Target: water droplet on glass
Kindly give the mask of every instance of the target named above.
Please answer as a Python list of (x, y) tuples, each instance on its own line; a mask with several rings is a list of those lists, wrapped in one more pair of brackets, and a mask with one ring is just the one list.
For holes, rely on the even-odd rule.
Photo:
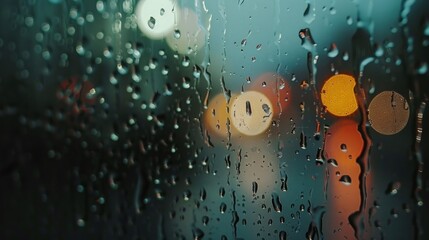
[(153, 18), (152, 15), (148, 21), (148, 25), (150, 29), (154, 29), (156, 22), (155, 18)]
[(337, 56), (339, 52), (339, 51), (335, 43), (332, 43), (329, 49), (327, 55), (329, 56), (327, 57), (333, 58)]
[(256, 194), (258, 190), (258, 186), (257, 182), (252, 182), (252, 191), (253, 195), (257, 195)]
[(249, 116), (253, 115), (252, 114), (251, 104), (250, 101), (246, 101), (245, 105), (246, 103), (245, 109), (246, 107), (246, 114)]
[(279, 236), (279, 240), (286, 240), (287, 239), (287, 235), (285, 231), (280, 231)]
[(267, 104), (263, 104), (262, 107), (263, 111), (267, 114), (270, 114), (271, 113), (271, 109), (270, 108)]
[(205, 235), (203, 231), (202, 230), (198, 228), (194, 228), (193, 231), (193, 239), (195, 240), (199, 240), (203, 239), (204, 235)]
[(219, 191), (219, 195), (222, 199), (225, 195), (225, 191), (224, 187), (220, 187)]
[(224, 214), (226, 212), (227, 206), (225, 203), (221, 203), (220, 207), (219, 210), (220, 208), (220, 213)]
[(347, 16), (346, 21), (348, 25), (352, 25), (353, 23), (353, 18), (351, 16)]
[(343, 144), (340, 145), (340, 148), (342, 152), (347, 152), (347, 145), (343, 143)]
[(308, 24), (310, 24), (315, 20), (316, 16), (314, 9), (315, 11), (315, 9), (311, 7), (310, 3), (307, 3), (307, 6), (305, 10), (303, 15), (304, 19), (304, 21)]
[(340, 177), (339, 181), (345, 185), (347, 186), (351, 185), (352, 181), (350, 176), (348, 175), (344, 175)]
[(392, 182), (394, 183), (390, 183), (386, 191), (386, 194), (392, 195), (396, 195), (398, 192), (401, 186), (401, 183), (399, 182)]
[(175, 39), (179, 39), (181, 37), (181, 33), (179, 29), (175, 29), (174, 32), (174, 37)]
[(336, 160), (334, 159), (328, 159), (328, 161), (327, 162), (331, 165), (335, 167), (338, 167), (338, 164)]
[(280, 201), (279, 196), (277, 194), (273, 193), (272, 196), (272, 205), (274, 210), (279, 213), (282, 211), (282, 205)]

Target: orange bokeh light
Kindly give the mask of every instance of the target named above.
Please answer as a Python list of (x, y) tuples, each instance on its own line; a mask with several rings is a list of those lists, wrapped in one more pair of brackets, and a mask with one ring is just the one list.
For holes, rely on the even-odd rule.
[[(231, 121), (230, 120), (229, 113), (227, 109), (231, 104), (227, 105), (226, 98), (223, 94), (219, 94), (210, 100), (209, 99), (208, 108), (204, 113), (203, 117), (203, 121), (205, 128), (212, 137), (212, 135), (225, 138), (228, 136), (227, 120)], [(229, 126), (229, 132), (231, 133), (231, 137), (237, 135), (237, 131), (234, 127), (230, 121)]]
[(325, 140), (324, 154), (326, 159), (333, 159), (337, 160), (339, 165), (354, 161), (361, 153), (363, 149), (363, 139), (361, 134), (358, 130), (358, 124), (354, 120), (350, 119), (341, 119), (336, 122), (328, 129)]
[(354, 90), (356, 83), (355, 79), (351, 76), (344, 74), (339, 74), (333, 76), (327, 80), (324, 84), (322, 88), (321, 95), (322, 104), (326, 107), (327, 111), (336, 116), (347, 116), (353, 113), (357, 110), (358, 106)]
[[(364, 146), (364, 142), (361, 134), (358, 130), (358, 123), (351, 119), (340, 119), (329, 128), (326, 133), (324, 152), (326, 159), (336, 159), (338, 166), (328, 166), (329, 171), (328, 188), (328, 209), (326, 217), (326, 233), (325, 237), (328, 239), (341, 239), (354, 234), (354, 231), (348, 220), (349, 216), (359, 209), (361, 200), (360, 196), (359, 181), (360, 167), (356, 161), (362, 151)], [(340, 181), (343, 179), (348, 179), (348, 182)], [(333, 228), (337, 231), (332, 231)]]

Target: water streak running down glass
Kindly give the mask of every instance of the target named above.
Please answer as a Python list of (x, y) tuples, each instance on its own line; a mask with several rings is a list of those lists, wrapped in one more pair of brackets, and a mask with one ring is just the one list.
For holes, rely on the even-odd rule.
[(395, 0), (391, 1), (359, 0), (330, 1), (324, 0), (289, 1), (273, 0), (206, 1), (199, 0), (4, 0), (0, 9), (0, 190), (0, 239), (353, 239), (429, 239), (429, 233), (429, 109), (429, 2), (425, 0)]

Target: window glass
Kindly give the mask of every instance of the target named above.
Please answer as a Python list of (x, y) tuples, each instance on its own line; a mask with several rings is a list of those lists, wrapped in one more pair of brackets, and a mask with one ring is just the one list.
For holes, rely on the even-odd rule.
[(331, 239), (428, 239), (429, 165), (428, 107), (429, 101), (429, 4), (426, 0), (384, 1), (362, 0), (329, 1), (325, 0), (287, 1), (241, 0), (237, 1), (173, 0), (3, 0), (0, 9), (0, 170), (2, 239)]

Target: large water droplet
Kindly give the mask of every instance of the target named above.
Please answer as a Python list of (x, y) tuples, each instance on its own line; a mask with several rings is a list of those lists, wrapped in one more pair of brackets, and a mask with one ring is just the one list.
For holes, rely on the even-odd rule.
[(340, 177), (339, 181), (345, 185), (347, 186), (351, 185), (352, 181), (350, 176), (348, 175), (344, 175)]
[(153, 18), (152, 15), (148, 21), (148, 25), (150, 29), (154, 29), (156, 22), (155, 18)]
[(279, 213), (282, 212), (282, 205), (280, 201), (279, 196), (277, 194), (273, 193), (272, 196), (272, 201), (273, 209), (277, 212)]

